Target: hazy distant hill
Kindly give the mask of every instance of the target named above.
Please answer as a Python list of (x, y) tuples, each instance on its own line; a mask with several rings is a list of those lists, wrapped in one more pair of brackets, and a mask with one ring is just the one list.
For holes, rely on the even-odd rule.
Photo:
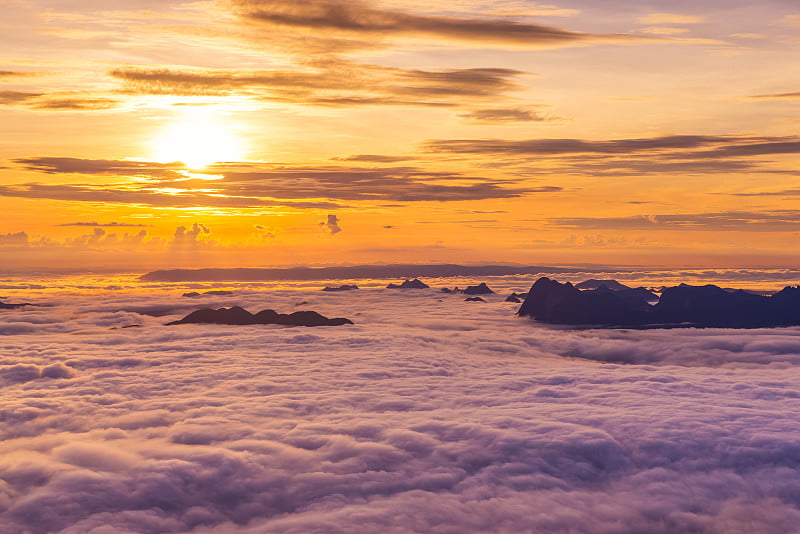
[(139, 278), (144, 281), (169, 282), (200, 281), (311, 280), (338, 279), (381, 278), (446, 277), (451, 276), (500, 276), (507, 275), (561, 273), (580, 272), (576, 269), (535, 266), (465, 266), (453, 264), (420, 265), (412, 264), (393, 264), (391, 265), (367, 265), (311, 268), (307, 267), (283, 268), (217, 268), (158, 270), (147, 273)]

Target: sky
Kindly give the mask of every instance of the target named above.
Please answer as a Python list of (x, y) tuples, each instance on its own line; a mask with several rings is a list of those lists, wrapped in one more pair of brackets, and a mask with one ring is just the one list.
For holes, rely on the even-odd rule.
[(800, 73), (794, 52), (800, 43), (800, 10), (794, 0), (614, 1), (569, 0), (551, 4), (518, 0), (368, 1), (225, 0), (192, 2), (152, 0), (5, 0), (0, 25), (0, 254), (3, 270), (56, 269), (145, 269), (167, 267), (310, 265), (417, 262), (703, 266), (789, 266), (799, 261)]
[[(531, 281), (490, 279), (487, 302), (465, 302), (463, 294), (442, 294), (436, 281), (430, 290), (390, 290), (377, 285), (343, 293), (324, 293), (319, 287), (266, 288), (262, 286), (143, 284), (130, 277), (88, 277), (82, 274), (36, 283), (0, 283), (4, 301), (45, 304), (0, 312), (0, 534), (47, 534), (191, 534), (349, 532), (513, 533), (794, 534), (800, 521), (800, 426), (800, 328), (765, 329), (572, 330), (543, 325), (512, 315), (519, 305), (503, 301), (509, 291), (527, 291)], [(254, 312), (270, 307), (283, 314), (303, 308), (352, 319), (353, 325), (318, 328), (192, 324), (164, 326), (197, 308), (237, 305)], [(195, 299), (180, 296), (188, 289), (204, 293)], [(223, 287), (229, 295), (205, 293)]]

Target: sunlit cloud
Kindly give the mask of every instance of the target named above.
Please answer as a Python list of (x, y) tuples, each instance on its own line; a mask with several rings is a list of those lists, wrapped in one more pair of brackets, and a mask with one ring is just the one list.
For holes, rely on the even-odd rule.
[(690, 32), (690, 30), (685, 28), (671, 27), (652, 26), (642, 29), (641, 32), (652, 35), (667, 36), (671, 36), (684, 34)]
[[(59, 158), (31, 158), (16, 160), (18, 164), (48, 173), (81, 173), (83, 168), (86, 174), (133, 175), (149, 180), (94, 186), (83, 184), (50, 185), (35, 183), (0, 186), (0, 196), (11, 196), (93, 202), (101, 201), (176, 207), (205, 206), (240, 208), (255, 208), (281, 205), (298, 209), (336, 207), (336, 203), (310, 200), (317, 199), (376, 202), (386, 201), (415, 202), (426, 201), (449, 202), (498, 198), (516, 198), (526, 194), (560, 191), (560, 187), (525, 184), (453, 172), (430, 171), (416, 167), (392, 167), (330, 166), (311, 167), (237, 162), (208, 166), (207, 171), (214, 180), (208, 180), (200, 173), (184, 173), (178, 170), (176, 163), (164, 164), (159, 163), (80, 160)], [(365, 161), (375, 161), (368, 156)], [(309, 199), (303, 203), (297, 199)]]
[(124, 91), (135, 94), (200, 96), (205, 95), (236, 95), (260, 100), (326, 106), (382, 105), (414, 105), (447, 107), (478, 100), (493, 98), (521, 88), (515, 80), (525, 73), (513, 69), (495, 68), (454, 69), (437, 71), (392, 68), (333, 60), (312, 68), (294, 71), (264, 71), (250, 72), (223, 70), (205, 71), (128, 68), (111, 71), (110, 76), (124, 81)]
[(656, 25), (667, 24), (695, 24), (705, 22), (705, 17), (701, 16), (670, 13), (653, 13), (639, 18), (639, 22), (646, 24), (652, 24)]
[(800, 26), (800, 14), (788, 14), (783, 17), (783, 21), (788, 24), (794, 26)]
[(481, 124), (496, 124), (526, 122), (548, 122), (561, 120), (559, 118), (541, 112), (535, 109), (521, 108), (498, 108), (494, 109), (478, 109), (459, 115), (468, 121)]

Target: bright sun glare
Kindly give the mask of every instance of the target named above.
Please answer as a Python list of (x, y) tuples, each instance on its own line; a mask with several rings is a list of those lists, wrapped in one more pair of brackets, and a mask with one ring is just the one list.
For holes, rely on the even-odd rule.
[(152, 141), (152, 152), (156, 161), (165, 163), (179, 161), (194, 169), (202, 168), (212, 163), (224, 161), (242, 161), (244, 152), (243, 143), (233, 132), (231, 126), (219, 117), (212, 114), (195, 111), (185, 115), (169, 126)]

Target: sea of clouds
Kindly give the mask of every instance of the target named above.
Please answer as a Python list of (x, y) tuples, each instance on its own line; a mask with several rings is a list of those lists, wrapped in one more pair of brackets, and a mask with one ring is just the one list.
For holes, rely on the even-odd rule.
[[(532, 281), (510, 280), (484, 304), (431, 290), (388, 290), (375, 287), (340, 293), (322, 293), (318, 287), (284, 288), (240, 286), (229, 296), (181, 297), (194, 286), (137, 284), (98, 286), (6, 284), (0, 291), (5, 300), (53, 304), (0, 312), (0, 534), (31, 534), (436, 532), (789, 534), (800, 529), (800, 328), (760, 329), (582, 330), (547, 327), (513, 315), (519, 306), (502, 300), (513, 289), (525, 291)], [(232, 305), (285, 312), (310, 308), (330, 317), (349, 317), (356, 325), (312, 328), (275, 326), (163, 325), (199, 307)]]

